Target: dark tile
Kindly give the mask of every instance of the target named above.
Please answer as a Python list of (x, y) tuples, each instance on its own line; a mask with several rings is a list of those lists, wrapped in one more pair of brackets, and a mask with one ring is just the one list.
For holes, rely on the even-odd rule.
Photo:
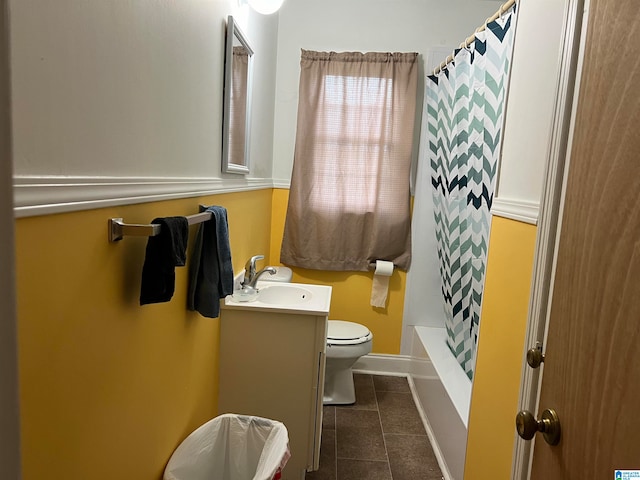
[(372, 375), (362, 374), (354, 374), (354, 383), (356, 398), (356, 404), (339, 406), (338, 408), (345, 408), (365, 410), (377, 410), (377, 406), (373, 381), (372, 379)]
[(383, 433), (410, 434), (426, 435), (425, 430), (412, 396), (410, 393), (405, 393), (385, 392), (376, 392)]
[(406, 393), (410, 393), (408, 382), (406, 377), (398, 376), (389, 376), (373, 375), (373, 381), (376, 392), (381, 391), (391, 392)]
[(361, 410), (346, 409), (339, 407), (336, 410), (336, 429), (340, 429), (345, 427), (364, 428), (368, 429), (373, 428), (380, 428), (380, 419), (377, 411)]
[(361, 374), (355, 373), (353, 374), (354, 382), (355, 386), (362, 385), (371, 385), (373, 381), (373, 376), (370, 374)]
[(335, 406), (323, 406), (323, 418), (322, 427), (323, 431), (326, 430), (335, 430)]
[(385, 434), (384, 437), (389, 458), (390, 469), (394, 480), (414, 480), (418, 479), (431, 480), (441, 480), (442, 474), (430, 443), (427, 436), (421, 435), (407, 435)]
[(342, 458), (364, 460), (378, 460), (385, 461), (387, 460), (379, 417), (377, 411), (348, 409), (336, 408), (337, 457)]
[(337, 468), (339, 480), (392, 480), (392, 479), (388, 463), (379, 461), (369, 461), (345, 459), (338, 459)]
[(323, 430), (322, 435), (320, 454), (319, 469), (313, 472), (307, 472), (305, 476), (305, 480), (336, 480), (336, 434), (335, 430)]

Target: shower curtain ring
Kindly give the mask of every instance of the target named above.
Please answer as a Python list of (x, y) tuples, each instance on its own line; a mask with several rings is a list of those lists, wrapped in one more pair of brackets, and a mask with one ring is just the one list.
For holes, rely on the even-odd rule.
[(476, 39), (476, 35), (474, 34), (465, 39), (465, 42), (464, 42), (467, 48), (471, 50), (471, 49), (474, 44)]

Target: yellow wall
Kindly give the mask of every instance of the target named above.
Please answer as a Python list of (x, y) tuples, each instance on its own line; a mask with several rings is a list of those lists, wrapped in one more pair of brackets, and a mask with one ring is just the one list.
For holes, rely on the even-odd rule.
[[(390, 279), (387, 308), (375, 308), (370, 305), (370, 299), (372, 283), (372, 273), (323, 271), (293, 268), (295, 282), (314, 283), (333, 286), (330, 318), (357, 322), (367, 326), (374, 335), (373, 353), (398, 354), (400, 350), (406, 279), (406, 272), (396, 270)], [(281, 246), (289, 191), (285, 189), (273, 189), (273, 211), (270, 260), (271, 264), (279, 264)]]
[(492, 223), (477, 358), (470, 413), (464, 480), (510, 479), (515, 426), (514, 422), (518, 402), (522, 361), (536, 234), (535, 226), (494, 216)]
[[(265, 253), (266, 263), (278, 264), (289, 190), (277, 189), (142, 204), (20, 219), (16, 223), (23, 468), (25, 480), (56, 479), (105, 479), (160, 480), (164, 465), (179, 442), (196, 427), (217, 414), (219, 321), (186, 311), (187, 268), (176, 268), (176, 291), (170, 303), (139, 307), (138, 298), (146, 238), (128, 237), (114, 245), (107, 242), (106, 224), (109, 217), (122, 217), (129, 223), (146, 223), (156, 216), (188, 215), (196, 212), (198, 203), (223, 205), (228, 209), (234, 270), (239, 271), (251, 255)], [(471, 409), (465, 479), (509, 478), (513, 442), (513, 417), (519, 392), (520, 370), (536, 229), (530, 225), (494, 217), (492, 228), (477, 365)], [(374, 333), (374, 353), (399, 353), (406, 273), (397, 271), (392, 275), (387, 309), (370, 307), (371, 273), (325, 272), (295, 268), (293, 280), (331, 285), (333, 289), (330, 317), (362, 322)]]
[[(157, 216), (196, 214), (198, 203), (224, 205), (228, 210), (234, 270), (241, 269), (249, 255), (269, 252), (271, 207), (271, 190), (176, 200), (20, 219), (16, 223), (16, 238), (23, 471), (24, 480), (130, 480), (160, 480), (164, 465), (179, 442), (196, 427), (217, 414), (219, 322), (186, 310), (187, 268), (176, 268), (176, 290), (172, 302), (139, 307), (138, 300), (146, 238), (128, 237), (113, 245), (107, 242), (107, 218), (122, 217), (129, 223), (147, 223)], [(193, 239), (197, 227), (189, 230)]]

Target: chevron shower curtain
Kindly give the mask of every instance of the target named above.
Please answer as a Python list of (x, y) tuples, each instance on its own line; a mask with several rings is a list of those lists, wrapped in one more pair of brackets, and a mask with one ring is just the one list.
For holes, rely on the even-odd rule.
[(469, 48), (457, 50), (453, 62), (437, 75), (428, 77), (426, 91), (428, 152), (431, 168), (437, 243), (448, 346), (469, 378), (473, 377), (490, 227), (490, 211), (493, 199), (498, 156), (500, 151), (503, 111), (513, 40), (515, 7), (488, 25), (484, 31), (476, 33), (476, 40)]

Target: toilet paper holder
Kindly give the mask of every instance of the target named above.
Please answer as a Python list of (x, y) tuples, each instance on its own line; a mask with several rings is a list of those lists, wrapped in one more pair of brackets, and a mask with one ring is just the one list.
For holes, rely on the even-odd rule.
[[(374, 262), (370, 262), (368, 266), (369, 270), (375, 270), (376, 266), (376, 263)], [(394, 269), (398, 268), (396, 267), (398, 266), (394, 264)]]
[(373, 277), (370, 303), (372, 307), (385, 308), (386, 306), (389, 289), (389, 282), (396, 266), (392, 262), (383, 260), (378, 260), (372, 265), (375, 269)]

